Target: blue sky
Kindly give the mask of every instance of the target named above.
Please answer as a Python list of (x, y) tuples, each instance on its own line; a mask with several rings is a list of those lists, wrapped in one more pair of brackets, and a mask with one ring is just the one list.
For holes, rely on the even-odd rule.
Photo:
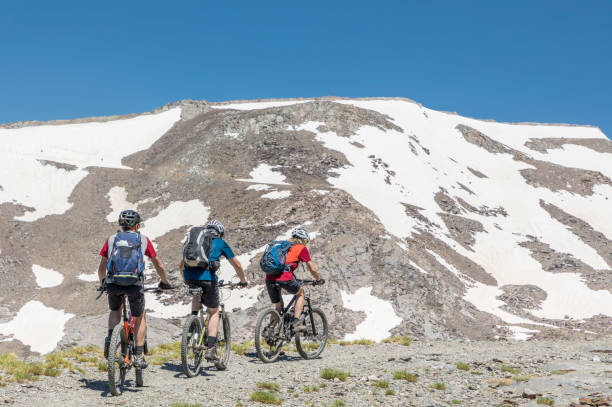
[(173, 101), (190, 98), (213, 101), (278, 97), (349, 96), (405, 96), (434, 109), (454, 111), (468, 116), (506, 121), (561, 122), (598, 125), (608, 136), (612, 136), (612, 1), (414, 1), (241, 1), (223, 2), (201, 1), (103, 1), (1, 1), (0, 6), (0, 122), (44, 120), (147, 111)]

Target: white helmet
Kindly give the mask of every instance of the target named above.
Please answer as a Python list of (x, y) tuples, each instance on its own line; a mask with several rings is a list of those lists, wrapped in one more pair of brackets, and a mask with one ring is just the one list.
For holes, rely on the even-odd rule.
[(309, 242), (310, 238), (307, 231), (302, 228), (298, 227), (299, 228), (294, 228), (291, 232), (291, 236), (297, 238), (303, 239), (307, 241), (305, 242)]
[(210, 220), (205, 226), (206, 229), (211, 229), (216, 231), (220, 236), (224, 236), (224, 227), (219, 221), (215, 220)]

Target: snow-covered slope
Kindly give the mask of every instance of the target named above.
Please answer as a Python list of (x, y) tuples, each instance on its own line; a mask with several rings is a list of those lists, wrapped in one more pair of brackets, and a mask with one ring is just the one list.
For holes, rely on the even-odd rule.
[[(310, 294), (327, 311), (335, 337), (380, 339), (398, 333), (436, 338), (464, 336), (482, 339), (501, 335), (521, 339), (558, 329), (604, 332), (612, 319), (612, 226), (606, 215), (612, 193), (612, 144), (596, 127), (495, 123), (432, 110), (404, 99), (326, 99), (241, 102), (219, 104), (185, 101), (149, 114), (108, 121), (0, 128), (0, 227), (0, 271), (21, 277), (0, 288), (0, 345), (17, 340), (42, 353), (54, 348), (68, 319), (106, 310), (103, 303), (93, 301), (97, 254), (105, 237), (113, 232), (118, 212), (128, 207), (138, 209), (145, 218), (144, 230), (154, 241), (167, 268), (175, 270), (185, 229), (214, 217), (226, 223), (228, 239), (253, 284), (247, 291), (226, 293), (226, 306), (237, 314), (236, 335), (248, 336), (256, 311), (267, 305), (267, 294), (256, 262), (267, 242), (302, 224), (316, 233), (310, 251), (329, 283)], [(183, 292), (163, 295), (147, 294), (147, 306), (155, 317), (174, 318), (188, 314), (188, 302)], [(33, 341), (28, 336), (45, 337), (25, 322), (35, 316), (54, 315), (47, 342)], [(235, 278), (228, 262), (219, 271), (223, 279)], [(155, 284), (154, 272), (148, 268), (149, 285)]]

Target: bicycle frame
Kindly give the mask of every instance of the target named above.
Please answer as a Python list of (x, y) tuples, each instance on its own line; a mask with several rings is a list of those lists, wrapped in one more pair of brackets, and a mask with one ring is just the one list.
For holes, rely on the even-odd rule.
[[(199, 312), (200, 318), (206, 312), (206, 317), (204, 321), (201, 334), (197, 344), (198, 347), (202, 347), (203, 342), (205, 338), (203, 334), (207, 330), (210, 317), (210, 313), (208, 313), (208, 310), (204, 311), (204, 307), (201, 302)], [(220, 314), (220, 319), (226, 318), (224, 303), (220, 302), (218, 307)], [(224, 287), (229, 288), (234, 287), (234, 284), (229, 283), (225, 285), (223, 279), (217, 283), (218, 288), (222, 288)], [(195, 295), (201, 295), (201, 290), (199, 294), (192, 294)]]
[(122, 315), (123, 313), (123, 325), (126, 337), (126, 344), (127, 348), (124, 357), (124, 361), (126, 364), (130, 364), (129, 357), (130, 353), (130, 347), (132, 346), (132, 342), (130, 339), (130, 332), (133, 333), (134, 339), (135, 341), (135, 318), (131, 314), (131, 309), (128, 315), (127, 308), (127, 297), (125, 294), (123, 297)]
[[(305, 295), (305, 303), (303, 308), (302, 313), (306, 312), (308, 314), (310, 322), (312, 327), (313, 335), (317, 335), (316, 328), (312, 314), (310, 311), (311, 307), (310, 297)], [(293, 295), (292, 299), (286, 307), (284, 307), (284, 301), (281, 294), (281, 310), (280, 314), (282, 318), (297, 301), (297, 296)]]

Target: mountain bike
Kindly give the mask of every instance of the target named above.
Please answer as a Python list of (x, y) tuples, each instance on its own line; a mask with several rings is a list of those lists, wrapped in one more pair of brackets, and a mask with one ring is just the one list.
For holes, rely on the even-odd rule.
[[(137, 387), (143, 387), (143, 372), (141, 368), (136, 368), (133, 363), (135, 354), (136, 341), (135, 324), (136, 318), (131, 315), (131, 310), (128, 310), (129, 306), (129, 301), (127, 301), (127, 295), (123, 295), (122, 302), (123, 300), (122, 310), (123, 320), (113, 328), (111, 337), (107, 362), (109, 389), (111, 394), (115, 396), (122, 394), (125, 384), (127, 373), (130, 369), (134, 367)], [(106, 286), (102, 286), (97, 289), (100, 293), (97, 298), (98, 298), (107, 290)], [(144, 353), (148, 354), (148, 345), (145, 338)], [(159, 291), (159, 288), (146, 288), (145, 291)]]
[[(206, 339), (208, 335), (208, 323), (210, 319), (210, 314), (204, 311), (201, 304), (198, 315), (190, 315), (186, 321), (183, 330), (181, 344), (181, 356), (183, 371), (187, 377), (194, 377), (199, 373), (203, 356), (206, 350)], [(219, 326), (217, 334), (217, 359), (213, 362), (217, 370), (225, 370), (228, 365), (230, 356), (231, 340), (230, 320), (228, 315), (225, 311), (224, 304), (221, 300), (219, 307)], [(196, 295), (201, 296), (203, 291), (202, 287), (193, 286), (189, 288), (188, 292), (190, 296)], [(216, 283), (219, 288), (239, 288), (240, 284), (226, 283), (222, 280)]]
[[(298, 296), (294, 295), (292, 299), (286, 307), (281, 295), (281, 313), (273, 308), (262, 311), (258, 316), (255, 329), (255, 346), (258, 357), (265, 363), (274, 362), (278, 357), (282, 349), (283, 344), (289, 342), (295, 337), (296, 348), (301, 357), (305, 359), (312, 359), (318, 357), (325, 348), (328, 334), (328, 325), (326, 317), (323, 311), (317, 307), (313, 307), (309, 296), (305, 296), (305, 302), (303, 311), (298, 323), (306, 327), (305, 332), (296, 332), (293, 325), (294, 310), (293, 306)], [(318, 285), (315, 280), (301, 280), (302, 285)], [(273, 284), (280, 289), (279, 284)]]

